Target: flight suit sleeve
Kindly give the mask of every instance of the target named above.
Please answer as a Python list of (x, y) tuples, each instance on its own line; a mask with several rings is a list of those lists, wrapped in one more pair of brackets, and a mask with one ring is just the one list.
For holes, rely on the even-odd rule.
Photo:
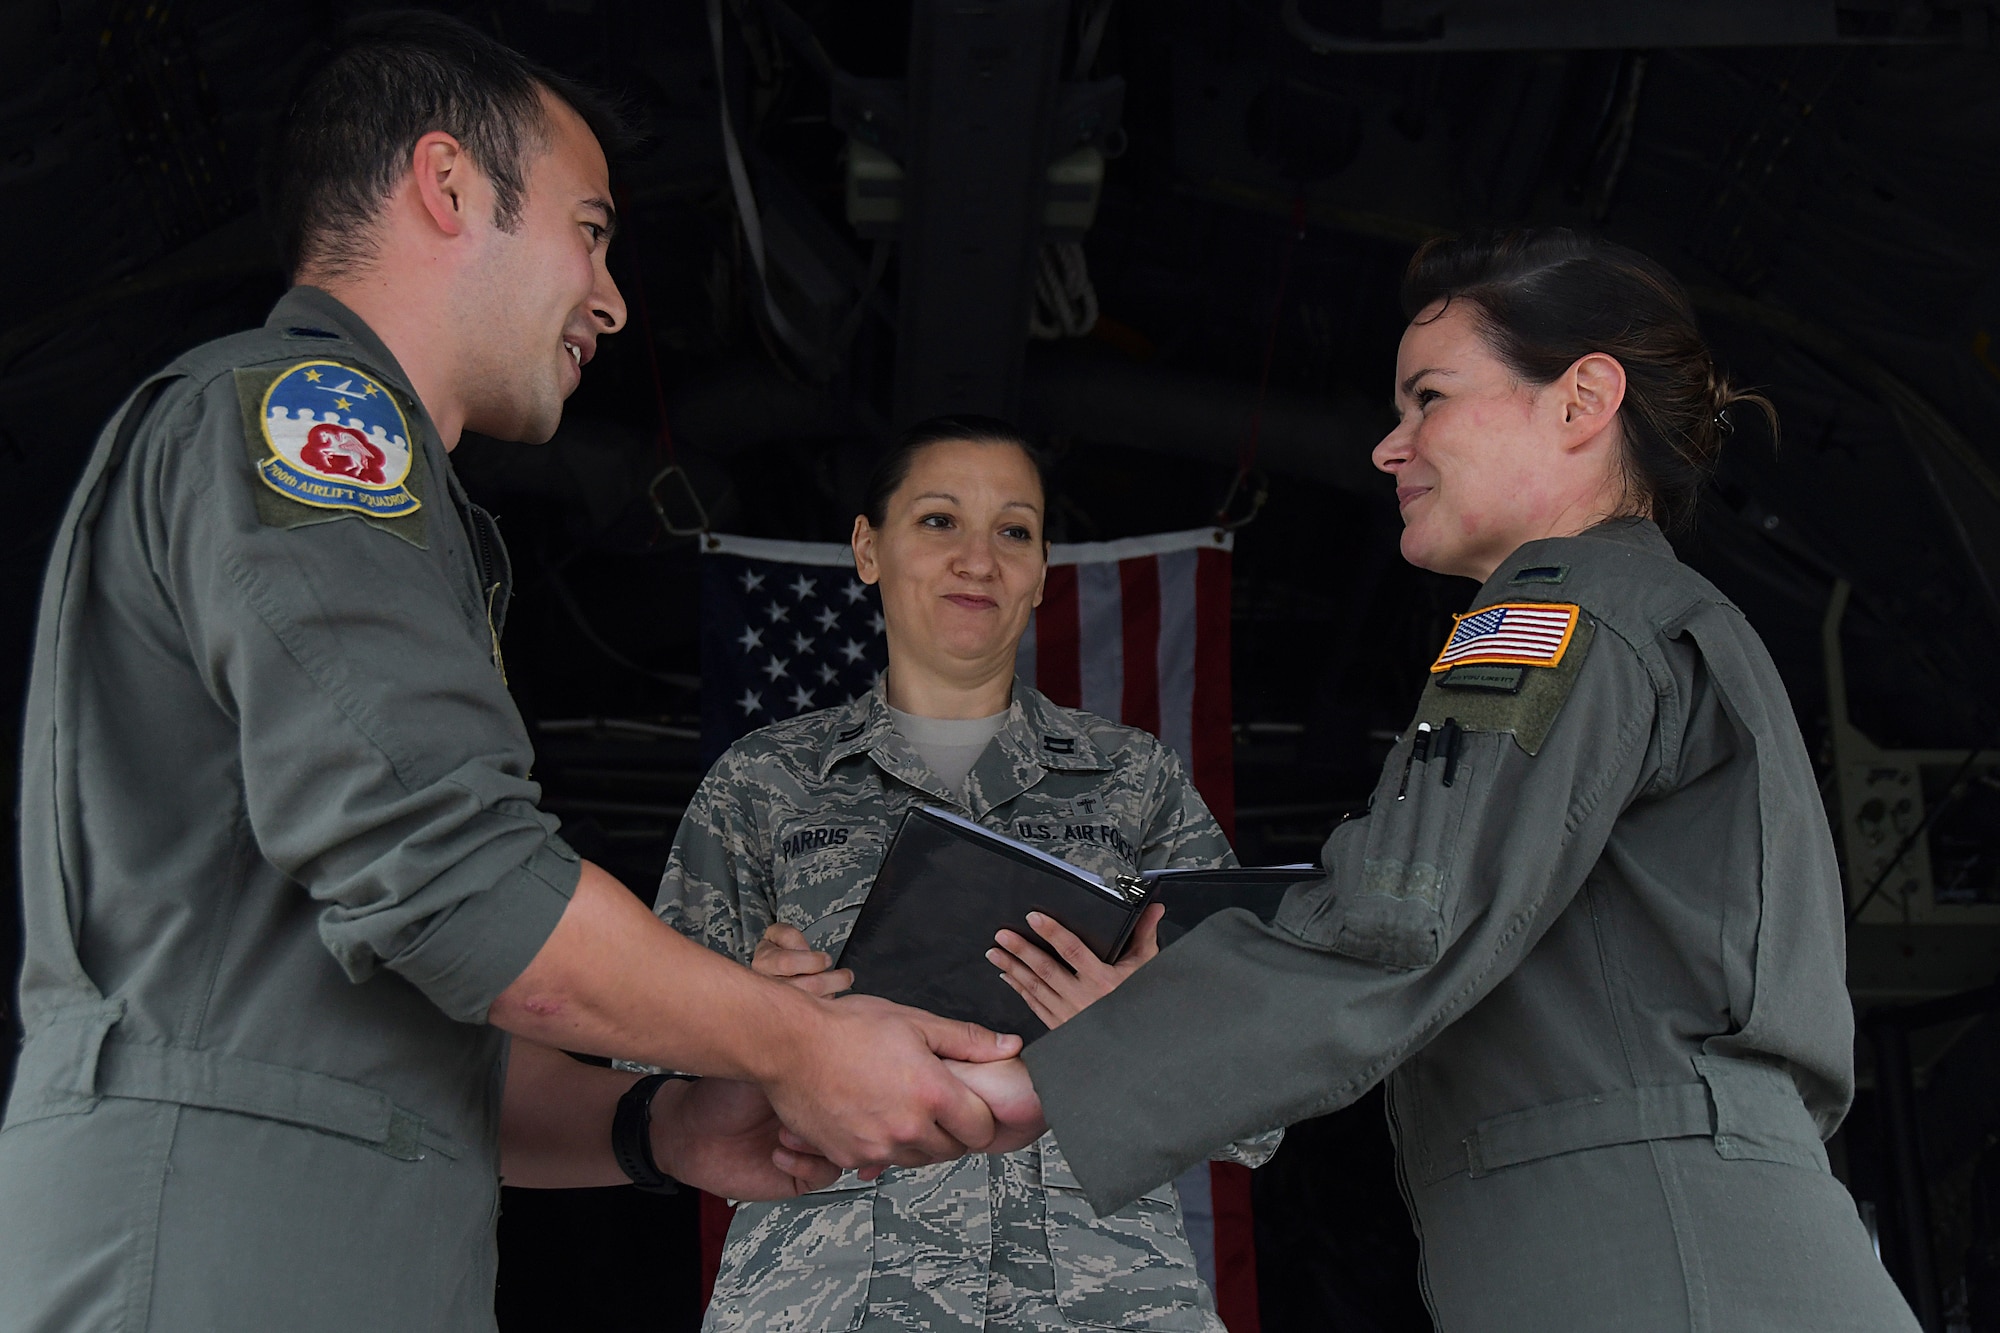
[(574, 891), (581, 865), (537, 806), (540, 790), (529, 778), (532, 747), (497, 667), (486, 627), (440, 556), (440, 531), (457, 520), (441, 477), (432, 477), (423, 500), (427, 548), (355, 514), (260, 502), (234, 386), (228, 375), (162, 402), (128, 458), (133, 518), (162, 596), (174, 606), (187, 644), (162, 646), (162, 671), (192, 669), (237, 729), (245, 808), (214, 812), (218, 825), (245, 819), (262, 856), (318, 900), (320, 937), (352, 980), (362, 981), (384, 966), (409, 980), (452, 1018), (475, 1023), (543, 946)]
[(734, 748), (724, 755), (701, 783), (682, 820), (656, 897), (656, 913), (670, 926), (707, 947), (749, 966), (763, 932), (776, 918), (772, 894), (769, 839), (759, 827), (754, 804), (751, 764)]
[(1464, 733), (1449, 785), (1439, 756), (1415, 763), (1410, 734), (1390, 754), (1367, 815), (1338, 827), (1324, 848), (1325, 879), (1293, 889), (1270, 926), (1243, 910), (1218, 913), (1077, 1018), (1030, 1047), (1025, 1056), (1058, 1141), (1097, 1210), (1113, 1211), (1233, 1138), (1328, 1112), (1353, 1100), (1509, 976), (1575, 894), (1605, 846), (1614, 822), (1659, 767), (1652, 738), (1658, 707), (1652, 678), (1631, 647), (1608, 632), (1592, 640), (1554, 717), (1534, 718), (1536, 754), (1506, 729)]
[[(1177, 753), (1161, 745), (1153, 811), (1140, 856), (1144, 869), (1235, 867), (1237, 859), (1213, 814), (1187, 775)], [(1253, 1168), (1265, 1164), (1279, 1148), (1284, 1132), (1281, 1127), (1226, 1144), (1210, 1154), (1210, 1160), (1230, 1162)]]

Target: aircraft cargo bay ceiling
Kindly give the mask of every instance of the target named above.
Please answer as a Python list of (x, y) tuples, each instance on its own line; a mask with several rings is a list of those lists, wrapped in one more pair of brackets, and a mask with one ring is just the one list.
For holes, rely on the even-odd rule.
[[(733, 189), (717, 115), (716, 69), (704, 6), (546, 0), (463, 9), (538, 58), (623, 96), (643, 139), (616, 171), (626, 224), (613, 265), (634, 299), (634, 331), (609, 342), (549, 457), (491, 461), (506, 483), (558, 497), (572, 529), (601, 543), (622, 518), (644, 541), (657, 423), (653, 374), (695, 492), (718, 527), (810, 538), (841, 534), (866, 457), (893, 421), (954, 400), (1018, 415), (1052, 439), (1069, 478), (1054, 535), (1077, 540), (1202, 521), (1222, 497), (1263, 389), (1255, 459), (1274, 495), (1260, 526), (1331, 504), (1350, 531), (1380, 527), (1387, 491), (1365, 456), (1382, 427), (1397, 328), (1394, 282), (1413, 243), (1438, 229), (1526, 221), (1592, 226), (1661, 258), (1694, 288), (1708, 330), (1738, 378), (1767, 388), (1785, 415), (1782, 448), (1745, 421), (1688, 554), (1744, 602), (1778, 654), (1812, 735), (1822, 706), (1819, 625), (1836, 577), (1855, 588), (1845, 628), (1852, 713), (1878, 743), (1948, 747), (1997, 730), (1987, 680), (2000, 643), (2000, 349), (1995, 217), (2000, 110), (1983, 6), (1748, 4), (1497, 5), (1443, 0), (1019, 4), (1008, 39), (907, 80), (913, 35), (906, 4), (722, 4), (723, 78), (748, 190)], [(245, 323), (280, 286), (255, 208), (261, 131), (290, 80), (348, 8), (216, 1), (161, 7), (48, 1), (6, 4), (0, 166), (8, 244), (0, 308), (0, 446), (15, 475), (3, 502), (19, 569), (30, 568), (93, 430), (137, 376), (192, 339)], [(1252, 604), (1329, 615), (1368, 541), (1319, 561), (1277, 533), (1243, 543)], [(1081, 242), (1046, 259), (1055, 303), (1023, 339), (1039, 245)], [(758, 216), (764, 273), (739, 221), (745, 198)], [(1062, 334), (1086, 299), (1100, 315), (1089, 337)], [(921, 160), (928, 188), (904, 187), (900, 157)], [(666, 662), (676, 634), (633, 644)], [(1143, 478), (1137, 486), (1091, 486), (1097, 473)], [(1021, 134), (978, 129), (989, 112)], [(1292, 711), (1313, 686), (1289, 682)]]

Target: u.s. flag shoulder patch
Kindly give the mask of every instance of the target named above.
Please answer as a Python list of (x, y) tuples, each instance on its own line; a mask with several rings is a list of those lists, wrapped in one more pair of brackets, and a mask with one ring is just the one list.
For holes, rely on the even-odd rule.
[(1455, 617), (1455, 624), (1445, 646), (1430, 670), (1435, 675), (1457, 667), (1479, 664), (1543, 667), (1559, 666), (1576, 631), (1581, 612), (1577, 604), (1530, 601), (1495, 604)]

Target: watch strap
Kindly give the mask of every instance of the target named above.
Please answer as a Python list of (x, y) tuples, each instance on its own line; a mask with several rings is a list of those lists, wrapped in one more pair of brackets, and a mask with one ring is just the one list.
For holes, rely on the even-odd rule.
[(612, 1122), (611, 1143), (614, 1157), (621, 1169), (636, 1188), (654, 1193), (675, 1194), (679, 1192), (677, 1182), (658, 1167), (653, 1154), (651, 1140), (652, 1102), (660, 1087), (668, 1081), (691, 1076), (658, 1072), (638, 1079), (619, 1099)]

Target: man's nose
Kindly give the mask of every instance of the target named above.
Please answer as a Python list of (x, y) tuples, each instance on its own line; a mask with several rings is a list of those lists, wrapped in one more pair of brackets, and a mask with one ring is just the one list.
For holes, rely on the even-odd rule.
[(604, 334), (616, 333), (623, 328), (627, 320), (627, 307), (615, 281), (605, 271), (600, 279), (590, 298), (589, 307), (594, 321)]

